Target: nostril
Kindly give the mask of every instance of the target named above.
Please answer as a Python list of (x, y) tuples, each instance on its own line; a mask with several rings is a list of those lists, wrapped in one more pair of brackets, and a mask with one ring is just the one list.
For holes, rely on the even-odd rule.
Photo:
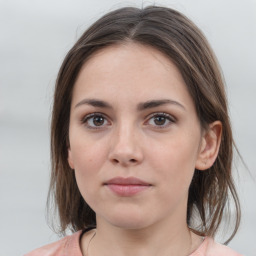
[(125, 165), (133, 165), (139, 163), (139, 160), (135, 158), (123, 157), (112, 157), (110, 160), (113, 164), (118, 165), (118, 164)]

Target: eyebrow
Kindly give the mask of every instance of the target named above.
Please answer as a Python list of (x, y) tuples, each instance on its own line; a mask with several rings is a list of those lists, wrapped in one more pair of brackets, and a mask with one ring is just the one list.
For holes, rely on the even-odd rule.
[(104, 101), (95, 99), (83, 99), (83, 100), (76, 104), (75, 107), (76, 108), (82, 105), (87, 104), (85, 105), (90, 105), (95, 107), (106, 108), (112, 109), (113, 107), (111, 105)]
[[(180, 103), (176, 101), (168, 99), (162, 99), (158, 100), (151, 100), (141, 103), (140, 102), (137, 106), (137, 110), (140, 111), (142, 111), (148, 109), (154, 108), (160, 106), (170, 104), (180, 107), (185, 110), (185, 107)], [(113, 109), (113, 108), (110, 104), (105, 101), (96, 99), (83, 99), (83, 100), (76, 104), (75, 107), (76, 108), (82, 105), (90, 105), (94, 107), (104, 108)]]
[(160, 100), (150, 100), (143, 103), (139, 103), (137, 109), (140, 111), (148, 109), (153, 108), (164, 105), (171, 104), (175, 105), (184, 109), (185, 111), (185, 107), (180, 103), (176, 101), (168, 99), (162, 99)]

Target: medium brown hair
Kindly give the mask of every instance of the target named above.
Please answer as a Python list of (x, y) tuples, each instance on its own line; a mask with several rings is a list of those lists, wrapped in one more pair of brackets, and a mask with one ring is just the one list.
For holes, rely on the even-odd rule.
[[(74, 173), (68, 165), (69, 127), (70, 110), (73, 87), (83, 64), (97, 51), (111, 45), (124, 43), (128, 41), (153, 47), (166, 55), (178, 68), (182, 75), (188, 90), (194, 102), (202, 128), (207, 129), (207, 125), (217, 120), (222, 122), (222, 137), (218, 156), (212, 167), (205, 171), (195, 170), (189, 190), (187, 210), (187, 224), (195, 232), (201, 235), (214, 236), (217, 231), (224, 216), (224, 213), (229, 201), (233, 198), (235, 209), (235, 219), (233, 225), (233, 229), (228, 241), (232, 239), (238, 228), (240, 220), (240, 205), (232, 177), (231, 170), (234, 142), (231, 129), (223, 80), (218, 64), (208, 43), (201, 31), (186, 17), (175, 10), (163, 7), (150, 6), (142, 9), (129, 7), (116, 10), (107, 14), (94, 23), (80, 38), (68, 53), (64, 60), (59, 72), (56, 84), (52, 114), (51, 135), (51, 152), (52, 168), (50, 188), (48, 198), (48, 208), (52, 198), (57, 209), (60, 220), (60, 232), (64, 233), (67, 228), (75, 231), (96, 225), (95, 213), (84, 200), (79, 191)], [(199, 225), (195, 225), (195, 216), (199, 216)]]

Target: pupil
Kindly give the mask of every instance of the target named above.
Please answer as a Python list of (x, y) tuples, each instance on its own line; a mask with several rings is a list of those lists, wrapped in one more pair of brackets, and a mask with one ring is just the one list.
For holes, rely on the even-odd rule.
[(157, 125), (163, 125), (165, 122), (165, 117), (159, 116), (157, 118), (156, 116), (154, 120)]
[(93, 120), (94, 125), (99, 126), (103, 124), (104, 122), (104, 118), (99, 116), (98, 117), (94, 117)]

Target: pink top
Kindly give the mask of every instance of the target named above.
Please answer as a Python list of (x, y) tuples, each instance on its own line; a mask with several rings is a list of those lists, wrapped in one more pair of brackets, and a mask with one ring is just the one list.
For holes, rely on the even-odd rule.
[[(23, 256), (83, 256), (80, 247), (80, 238), (82, 231), (78, 231), (72, 235), (64, 237), (64, 238), (58, 241), (42, 247), (31, 252)], [(198, 249), (188, 256), (243, 256), (237, 253), (228, 247), (215, 242), (212, 238), (206, 237), (205, 239)]]

